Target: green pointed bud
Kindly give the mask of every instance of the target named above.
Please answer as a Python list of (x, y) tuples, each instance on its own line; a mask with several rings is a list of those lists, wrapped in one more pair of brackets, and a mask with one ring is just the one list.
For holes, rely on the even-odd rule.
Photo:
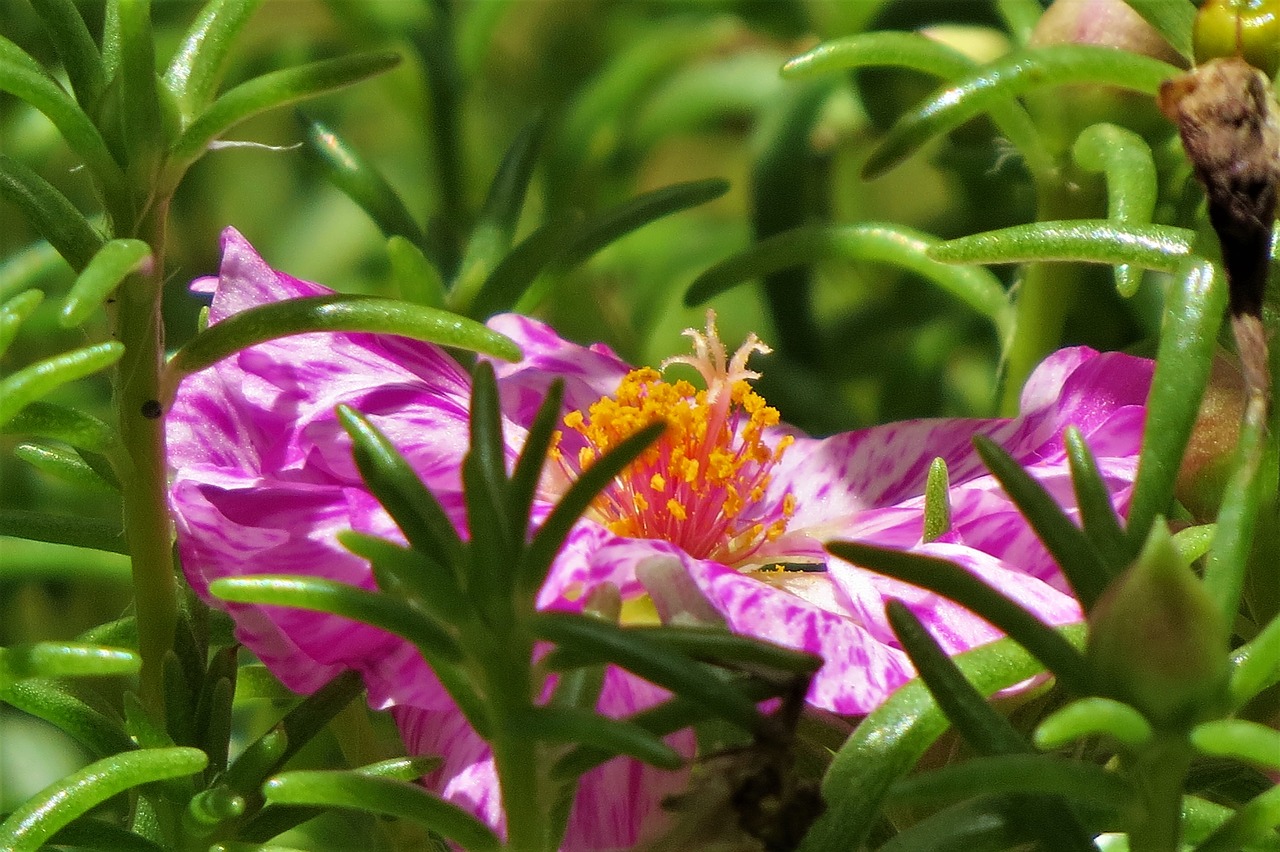
[(1087, 653), (1098, 693), (1132, 704), (1149, 719), (1156, 729), (1184, 729), (1221, 711), (1225, 706), (1229, 670), (1227, 629), (1217, 607), (1193, 572), (1179, 557), (1165, 523), (1158, 519), (1136, 561), (1109, 586), (1089, 616), (1090, 629)]
[(1193, 32), (1194, 55), (1198, 64), (1212, 59), (1239, 56), (1274, 79), (1280, 66), (1280, 0), (1209, 0), (1201, 6), (1196, 16)]
[(951, 509), (949, 499), (949, 481), (948, 470), (945, 460), (937, 456), (931, 463), (928, 473), (925, 491), (924, 519), (922, 540), (927, 543), (936, 540), (951, 529)]
[(1244, 378), (1238, 363), (1220, 353), (1214, 357), (1211, 374), (1188, 445), (1180, 466), (1174, 494), (1195, 519), (1206, 522), (1215, 519), (1226, 486), (1234, 468), (1234, 458), (1246, 401)]

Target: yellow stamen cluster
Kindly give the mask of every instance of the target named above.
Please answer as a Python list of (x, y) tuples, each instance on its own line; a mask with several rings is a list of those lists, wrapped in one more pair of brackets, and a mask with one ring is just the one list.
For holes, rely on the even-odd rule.
[(668, 430), (602, 492), (591, 508), (593, 515), (611, 530), (623, 536), (668, 540), (692, 555), (733, 564), (748, 560), (763, 544), (781, 537), (796, 506), (791, 493), (766, 501), (772, 469), (793, 440), (789, 435), (775, 438), (772, 446), (765, 442), (766, 430), (778, 424), (778, 413), (750, 388), (749, 380), (759, 376), (745, 367), (750, 353), (770, 351), (752, 335), (729, 360), (716, 333), (713, 314), (709, 313), (706, 333), (688, 330), (695, 343), (695, 355), (669, 361), (692, 365), (702, 375), (707, 387), (701, 391), (688, 381), (666, 382), (658, 370), (642, 367), (624, 377), (614, 397), (601, 398), (583, 411), (573, 411), (564, 418), (565, 427), (585, 439), (577, 454), (577, 470), (582, 471), (635, 432), (653, 422), (664, 421)]

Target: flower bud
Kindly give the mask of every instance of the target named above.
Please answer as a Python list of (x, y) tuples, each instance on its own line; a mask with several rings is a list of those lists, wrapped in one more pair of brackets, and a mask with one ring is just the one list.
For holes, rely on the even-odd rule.
[(1115, 47), (1128, 52), (1150, 56), (1185, 68), (1185, 61), (1162, 36), (1123, 0), (1055, 0), (1044, 12), (1033, 32), (1030, 43), (1036, 45), (1073, 43)]
[(1179, 470), (1175, 492), (1177, 498), (1197, 520), (1207, 521), (1214, 518), (1232, 469), (1246, 400), (1243, 376), (1238, 365), (1220, 352), (1215, 356), (1210, 377), (1191, 436)]
[(1087, 655), (1100, 694), (1127, 702), (1144, 714), (1156, 729), (1184, 729), (1221, 711), (1227, 695), (1228, 664), (1228, 633), (1222, 616), (1199, 580), (1177, 554), (1164, 521), (1158, 521), (1136, 561), (1109, 586), (1089, 616), (1090, 628)]
[(1208, 0), (1197, 13), (1193, 33), (1194, 52), (1197, 63), (1232, 56), (1241, 56), (1251, 65), (1274, 78), (1280, 65), (1280, 0)]

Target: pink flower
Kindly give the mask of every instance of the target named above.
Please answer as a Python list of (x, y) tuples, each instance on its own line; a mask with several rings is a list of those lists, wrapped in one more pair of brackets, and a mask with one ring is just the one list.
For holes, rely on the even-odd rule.
[[(951, 653), (997, 638), (994, 628), (947, 600), (832, 558), (821, 547), (827, 539), (853, 539), (940, 555), (981, 576), (1054, 625), (1081, 619), (1052, 560), (970, 448), (973, 434), (986, 434), (1018, 459), (1065, 506), (1073, 506), (1061, 431), (1073, 423), (1087, 438), (1119, 509), (1128, 505), (1152, 367), (1147, 360), (1077, 348), (1055, 353), (1030, 378), (1017, 420), (920, 420), (817, 439), (796, 434), (751, 390), (747, 356), (765, 348), (753, 338), (730, 357), (708, 323), (687, 363), (703, 374), (703, 392), (651, 370), (634, 371), (606, 347), (573, 345), (533, 319), (506, 314), (489, 322), (522, 346), (524, 359), (496, 366), (511, 456), (552, 380), (565, 380), (565, 427), (539, 496), (539, 516), (579, 471), (646, 419), (661, 415), (671, 426), (655, 446), (611, 485), (575, 527), (541, 592), (540, 607), (577, 608), (585, 590), (604, 581), (618, 585), (633, 619), (655, 611), (670, 620), (721, 620), (733, 630), (824, 656), (808, 697), (811, 704), (843, 714), (867, 713), (914, 673), (883, 616), (887, 597), (903, 599)], [(459, 467), (467, 439), (468, 377), (446, 353), (434, 346), (394, 337), (337, 333), (290, 337), (250, 348), (183, 383), (168, 419), (172, 497), (184, 570), (198, 593), (219, 577), (270, 572), (308, 574), (372, 589), (369, 567), (335, 542), (344, 528), (399, 538), (393, 523), (363, 486), (333, 407), (342, 402), (362, 412), (398, 446), (461, 527)], [(444, 754), (446, 765), (430, 782), (495, 825), (502, 819), (489, 755), (413, 647), (389, 634), (334, 617), (278, 608), (227, 606), (235, 618), (239, 637), (291, 688), (306, 693), (347, 667), (363, 672), (375, 706), (392, 708), (410, 752)], [(583, 780), (564, 847), (590, 850), (632, 844), (679, 777), (617, 759)], [(271, 270), (237, 232), (226, 231), (221, 276), (196, 282), (192, 289), (214, 293), (210, 323), (253, 305), (329, 291)], [(937, 456), (948, 462), (953, 529), (936, 542), (921, 544), (923, 488), (929, 463)], [(611, 670), (600, 709), (620, 716), (662, 699), (658, 689)], [(808, 565), (809, 571), (776, 571), (778, 565)]]

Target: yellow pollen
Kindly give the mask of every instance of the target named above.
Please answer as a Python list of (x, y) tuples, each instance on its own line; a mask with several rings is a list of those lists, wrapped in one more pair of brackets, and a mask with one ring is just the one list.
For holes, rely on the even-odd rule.
[[(770, 432), (779, 422), (778, 412), (753, 390), (749, 381), (759, 376), (745, 366), (751, 353), (770, 351), (753, 335), (729, 358), (716, 332), (713, 313), (709, 312), (705, 333), (689, 330), (695, 354), (663, 363), (684, 363), (697, 369), (706, 387), (700, 390), (687, 380), (665, 381), (658, 369), (638, 368), (625, 375), (613, 397), (604, 397), (564, 418), (565, 431), (557, 435), (554, 454), (568, 475), (575, 476), (641, 428), (658, 421), (665, 422), (668, 430), (636, 459), (594, 501), (589, 513), (617, 535), (668, 540), (694, 556), (732, 564), (747, 563), (761, 546), (782, 536), (796, 507), (793, 493), (770, 494), (771, 471), (795, 438)], [(559, 447), (563, 441), (576, 447), (577, 470), (570, 468)]]

